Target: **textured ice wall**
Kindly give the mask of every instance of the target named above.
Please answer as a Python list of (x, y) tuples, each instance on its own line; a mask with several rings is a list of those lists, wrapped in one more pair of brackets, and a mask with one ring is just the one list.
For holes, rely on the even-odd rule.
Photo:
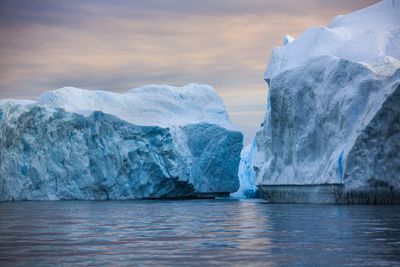
[(306, 67), (300, 67), (284, 72), (270, 81), (270, 90), (269, 94), (270, 112), (266, 115), (263, 127), (258, 132), (256, 136), (257, 153), (254, 165), (259, 184), (308, 184), (345, 183), (348, 188), (358, 188), (381, 180), (389, 185), (398, 187), (400, 178), (399, 157), (397, 150), (400, 143), (399, 116), (400, 108), (398, 100), (400, 77), (400, 69), (392, 76), (379, 76), (364, 65), (346, 60), (325, 56), (311, 62)]
[(29, 102), (21, 104), (8, 101), (0, 104), (0, 200), (6, 201), (13, 200), (103, 199), (171, 198), (178, 197), (195, 197), (202, 193), (212, 194), (235, 192), (239, 186), (237, 174), (243, 137), (240, 132), (227, 129), (217, 124), (199, 121), (182, 125), (171, 125), (167, 127), (137, 125), (100, 111), (95, 111), (86, 116), (47, 105)]
[(256, 175), (253, 166), (254, 157), (256, 152), (256, 144), (254, 139), (242, 150), (241, 154), (241, 158), (239, 166), (238, 174), (240, 185), (239, 190), (231, 195), (231, 197), (238, 198), (250, 198), (257, 197), (257, 188), (255, 179)]
[(309, 29), (289, 44), (274, 49), (264, 77), (269, 84), (268, 109), (262, 127), (257, 133), (255, 139), (257, 149), (253, 166), (256, 172), (257, 184), (261, 186), (276, 185), (299, 185), (344, 184), (344, 192), (374, 192), (375, 188), (389, 193), (395, 190), (400, 190), (400, 158), (399, 154), (400, 134), (400, 107), (399, 103), (400, 77), (400, 3), (386, 0), (367, 8), (345, 16), (339, 16), (327, 27)]

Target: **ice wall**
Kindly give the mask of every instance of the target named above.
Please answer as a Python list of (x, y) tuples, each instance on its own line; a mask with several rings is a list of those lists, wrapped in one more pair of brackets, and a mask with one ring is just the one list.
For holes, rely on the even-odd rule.
[(235, 192), (239, 187), (237, 174), (243, 137), (230, 122), (222, 102), (212, 87), (193, 84), (182, 88), (152, 86), (124, 94), (68, 88), (46, 93), (36, 101), (15, 101), (9, 100), (0, 102), (0, 201), (20, 200), (125, 199), (152, 198), (174, 198), (211, 197)]

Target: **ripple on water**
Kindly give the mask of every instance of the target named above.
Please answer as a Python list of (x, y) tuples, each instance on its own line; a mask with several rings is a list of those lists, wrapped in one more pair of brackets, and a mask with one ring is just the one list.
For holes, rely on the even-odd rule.
[(215, 200), (159, 201), (95, 201), (21, 202), (0, 203), (0, 265), (84, 265), (99, 265), (132, 266), (135, 262), (150, 266), (159, 265), (209, 265), (228, 264), (232, 266), (250, 265), (261, 266), (276, 266), (285, 265), (300, 266), (337, 265), (348, 264), (354, 266), (400, 265), (400, 206), (354, 206), (332, 205), (271, 205), (259, 200), (240, 200), (220, 199)]

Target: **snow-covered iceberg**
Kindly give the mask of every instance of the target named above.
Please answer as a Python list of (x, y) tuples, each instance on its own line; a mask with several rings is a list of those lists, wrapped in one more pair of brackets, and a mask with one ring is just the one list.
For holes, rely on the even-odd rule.
[(243, 136), (231, 123), (220, 98), (211, 86), (191, 84), (180, 88), (168, 86), (146, 86), (129, 91), (123, 94), (109, 92), (67, 88), (46, 92), (34, 101), (1, 100), (0, 105), (0, 200), (116, 199), (206, 197), (222, 195), (237, 191), (239, 185), (237, 173)]
[[(265, 75), (265, 79), (269, 85), (268, 108), (262, 127), (255, 136), (256, 150), (253, 165), (257, 182), (266, 197), (273, 201), (296, 201), (296, 193), (301, 201), (325, 201), (318, 198), (304, 197), (311, 192), (321, 193), (320, 185), (329, 185), (330, 196), (327, 202), (391, 203), (400, 201), (400, 10), (400, 1), (387, 0), (350, 14), (335, 18), (328, 27), (309, 29), (293, 41), (281, 47), (274, 48)], [(315, 186), (315, 190), (303, 189), (303, 185)], [(297, 187), (294, 191), (287, 186), (291, 185)]]

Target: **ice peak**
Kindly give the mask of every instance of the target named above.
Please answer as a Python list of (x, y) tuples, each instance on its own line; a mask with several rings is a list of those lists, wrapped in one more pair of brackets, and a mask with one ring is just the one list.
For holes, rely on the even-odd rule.
[(292, 44), (274, 48), (270, 60), (268, 67), (265, 73), (265, 79), (269, 80), (284, 71), (307, 64), (307, 62), (317, 57), (326, 56), (341, 58), (367, 65), (378, 74), (383, 75), (388, 75), (387, 70), (383, 73), (379, 72), (384, 68), (378, 67), (383, 64), (393, 63), (392, 69), (397, 69), (400, 63), (400, 0), (386, 0), (344, 16), (338, 16), (326, 27), (316, 28), (312, 28), (306, 31), (297, 38)]
[(289, 35), (285, 35), (283, 39), (283, 45), (287, 45), (294, 41), (295, 39), (295, 38)]

